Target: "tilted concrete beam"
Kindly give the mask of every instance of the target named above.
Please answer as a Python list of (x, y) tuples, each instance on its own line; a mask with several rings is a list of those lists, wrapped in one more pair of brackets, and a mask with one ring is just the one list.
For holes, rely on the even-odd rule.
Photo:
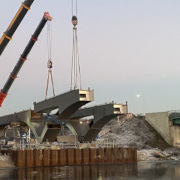
[[(123, 115), (127, 113), (127, 105), (117, 104), (110, 103), (112, 104), (107, 104), (88, 108), (80, 109), (70, 118), (73, 120), (69, 120), (69, 126), (67, 123), (66, 125), (72, 128), (74, 128), (74, 130), (78, 136), (79, 137), (79, 141), (90, 141), (94, 140), (97, 136), (97, 134), (101, 131), (102, 127), (106, 124), (112, 119), (120, 115)], [(82, 118), (88, 116), (92, 116), (94, 117), (88, 125), (83, 129), (82, 125), (78, 123), (80, 122), (79, 121), (75, 121), (72, 119)]]
[(53, 110), (55, 109), (59, 109), (58, 113), (59, 115), (58, 119), (66, 119), (70, 118), (72, 114), (73, 114), (82, 106), (89, 102), (93, 101), (94, 99), (94, 91), (92, 90), (77, 90), (79, 89), (71, 91), (68, 92), (54, 97), (37, 103), (35, 101), (34, 106), (34, 111), (40, 113), (49, 113)]
[(89, 102), (94, 100), (94, 91), (92, 90), (75, 90), (68, 92), (46, 100), (38, 103), (34, 103), (34, 107), (35, 109), (34, 111), (30, 110), (20, 112), (1, 117), (0, 118), (0, 125), (6, 124), (10, 124), (12, 122), (23, 122), (28, 125), (34, 134), (38, 142), (41, 142), (46, 140), (47, 139), (50, 141), (54, 141), (60, 129), (56, 128), (49, 128), (46, 123), (44, 123), (45, 118), (41, 117), (43, 112), (44, 113), (48, 113), (55, 109), (59, 108), (58, 115), (58, 119), (67, 119), (73, 115), (75, 111), (76, 111), (83, 105)]

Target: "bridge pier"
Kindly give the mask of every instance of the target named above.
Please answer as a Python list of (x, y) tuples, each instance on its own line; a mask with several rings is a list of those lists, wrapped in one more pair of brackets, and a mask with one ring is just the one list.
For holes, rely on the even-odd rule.
[[(68, 127), (77, 134), (73, 134), (76, 135), (78, 135), (78, 138), (80, 142), (87, 141), (91, 141), (95, 140), (95, 139), (100, 131), (101, 131), (102, 127), (106, 124), (112, 119), (118, 116), (123, 115), (127, 113), (127, 105), (110, 103), (110, 104), (101, 105), (88, 108), (79, 109), (71, 118), (67, 124), (65, 125)], [(78, 122), (80, 121), (73, 119), (78, 119), (86, 117), (89, 117), (87, 116), (91, 116), (95, 117), (91, 120), (91, 122), (85, 126), (84, 126)]]
[(35, 137), (39, 143), (48, 139), (48, 141), (55, 141), (56, 137), (58, 134), (61, 128), (52, 128), (50, 127), (43, 121), (47, 119), (42, 116), (42, 113), (49, 113), (53, 110), (58, 108), (58, 119), (64, 118), (67, 119), (71, 117), (74, 112), (78, 110), (82, 105), (84, 105), (89, 102), (94, 100), (94, 91), (92, 90), (74, 90), (54, 97), (38, 103), (34, 103), (34, 111), (30, 110), (28, 110), (12, 114), (6, 116), (0, 117), (0, 125), (10, 124), (13, 122), (22, 122), (26, 124), (32, 131)]

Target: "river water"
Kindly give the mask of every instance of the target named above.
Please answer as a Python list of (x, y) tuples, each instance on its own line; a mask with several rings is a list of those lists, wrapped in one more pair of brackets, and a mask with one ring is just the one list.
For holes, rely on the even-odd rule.
[(56, 180), (56, 179), (67, 180), (137, 180), (176, 180), (180, 180), (180, 161), (160, 161), (156, 162), (139, 162), (134, 164), (128, 163), (130, 164), (111, 165), (91, 166), (72, 166), (54, 167), (32, 168), (0, 168), (0, 180), (9, 180), (7, 179), (14, 180), (16, 179), (21, 180), (47, 180), (51, 179)]

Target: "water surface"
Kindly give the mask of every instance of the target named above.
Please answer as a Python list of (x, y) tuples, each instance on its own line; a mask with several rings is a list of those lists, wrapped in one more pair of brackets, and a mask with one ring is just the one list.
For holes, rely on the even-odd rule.
[(0, 179), (4, 180), (5, 179), (16, 180), (14, 179), (23, 180), (47, 180), (51, 179), (74, 180), (129, 180), (134, 180), (138, 179), (143, 180), (180, 180), (180, 161), (160, 161), (156, 162), (140, 162), (132, 164), (133, 163), (116, 165), (86, 166), (74, 166), (52, 167), (30, 168), (0, 168)]

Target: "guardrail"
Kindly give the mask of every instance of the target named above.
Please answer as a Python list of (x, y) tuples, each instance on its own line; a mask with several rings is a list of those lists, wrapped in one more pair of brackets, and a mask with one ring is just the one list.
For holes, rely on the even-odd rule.
[(55, 142), (51, 143), (51, 142), (38, 143), (36, 142), (32, 143), (24, 142), (26, 141), (23, 139), (18, 141), (20, 142), (15, 142), (14, 144), (10, 146), (6, 145), (2, 145), (1, 144), (0, 149), (5, 150), (16, 150), (37, 149), (64, 149), (73, 148), (77, 149), (92, 148), (108, 148), (113, 147), (111, 148), (118, 147), (120, 146), (114, 141), (116, 140), (111, 138), (108, 138), (104, 139), (99, 139), (96, 141), (89, 142), (79, 143), (78, 141), (70, 142)]

